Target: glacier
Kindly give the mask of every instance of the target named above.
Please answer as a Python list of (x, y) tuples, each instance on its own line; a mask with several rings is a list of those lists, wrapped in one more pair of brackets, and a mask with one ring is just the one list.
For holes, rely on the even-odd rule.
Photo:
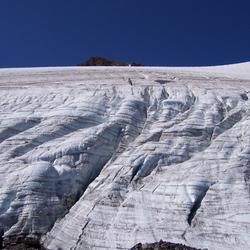
[(162, 240), (184, 244), (194, 247), (218, 250), (233, 249), (250, 249), (250, 62), (232, 65), (207, 67), (70, 67), (12, 69), (0, 69), (0, 235), (5, 246), (24, 241), (29, 242), (38, 242), (46, 250), (90, 249), (129, 249), (139, 242), (146, 243)]

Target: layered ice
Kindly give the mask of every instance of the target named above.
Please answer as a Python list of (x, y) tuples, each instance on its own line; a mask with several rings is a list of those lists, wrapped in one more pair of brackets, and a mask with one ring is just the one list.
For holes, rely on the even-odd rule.
[(0, 69), (0, 229), (3, 233), (4, 244), (25, 240), (39, 241), (47, 249), (127, 249), (139, 242), (153, 242), (161, 240), (181, 243), (198, 248), (219, 249), (250, 249), (250, 118), (249, 114), (250, 62), (236, 65), (194, 68), (114, 67), (87, 67), (12, 69)]

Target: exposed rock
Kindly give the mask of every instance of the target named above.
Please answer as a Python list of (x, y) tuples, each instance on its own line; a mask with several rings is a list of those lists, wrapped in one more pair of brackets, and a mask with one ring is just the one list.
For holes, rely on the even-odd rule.
[(27, 238), (32, 242), (40, 242), (42, 246), (49, 250), (112, 249), (129, 249), (137, 243), (157, 242), (161, 239), (167, 242), (174, 242), (197, 248), (208, 248), (212, 250), (232, 249), (237, 250), (250, 249), (250, 118), (249, 113), (250, 63), (240, 65), (206, 68), (139, 68), (85, 67), (26, 69), (0, 69), (0, 231), (4, 231), (3, 238), (5, 247), (15, 244), (25, 244)]
[(15, 237), (11, 238), (11, 237), (7, 240), (6, 240), (4, 245), (3, 250), (39, 250), (43, 249), (38, 238), (33, 236), (31, 237), (26, 237), (26, 235), (21, 236), (20, 234), (19, 237)]
[(86, 61), (77, 65), (78, 66), (130, 66), (128, 65), (135, 66), (143, 66), (142, 64), (134, 63), (134, 62), (130, 64), (125, 62), (113, 60), (108, 58), (96, 56), (95, 57), (91, 57)]
[(35, 245), (24, 243), (13, 243), (10, 245), (8, 245), (3, 248), (3, 250), (40, 250), (42, 249), (40, 245)]
[(162, 241), (160, 241), (158, 242), (149, 244), (145, 244), (139, 243), (130, 249), (133, 250), (199, 250), (199, 249), (186, 246), (182, 244), (171, 243)]

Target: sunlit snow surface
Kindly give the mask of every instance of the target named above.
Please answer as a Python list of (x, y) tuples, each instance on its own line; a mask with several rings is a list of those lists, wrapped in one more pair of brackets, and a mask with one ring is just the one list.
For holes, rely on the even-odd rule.
[(88, 67), (13, 69), (0, 69), (0, 227), (4, 232), (4, 241), (8, 243), (19, 238), (40, 238), (46, 249), (127, 249), (139, 242), (153, 242), (161, 240), (183, 243), (190, 246), (217, 250), (224, 249), (250, 249), (250, 102), (248, 98), (250, 89), (250, 62), (228, 66), (195, 68), (115, 67)]

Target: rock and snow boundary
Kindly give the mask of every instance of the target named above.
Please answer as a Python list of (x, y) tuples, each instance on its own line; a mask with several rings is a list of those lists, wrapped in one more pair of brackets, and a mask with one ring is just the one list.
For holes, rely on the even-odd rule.
[(184, 68), (130, 67), (85, 67), (14, 69), (0, 69), (0, 230), (5, 245), (22, 241), (40, 243), (47, 249), (128, 249), (140, 242), (155, 242), (161, 240), (179, 243), (198, 248), (218, 249), (250, 249), (250, 104), (249, 100), (250, 82), (250, 62), (234, 65), (211, 67)]

